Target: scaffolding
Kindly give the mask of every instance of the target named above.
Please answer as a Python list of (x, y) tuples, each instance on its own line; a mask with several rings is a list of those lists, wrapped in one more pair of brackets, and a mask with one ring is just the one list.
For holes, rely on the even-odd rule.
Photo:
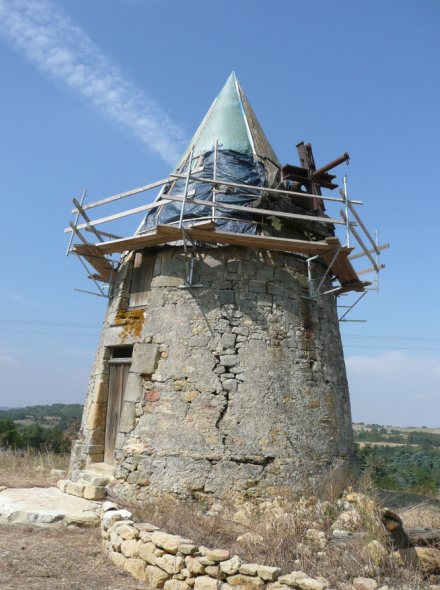
[[(363, 205), (362, 201), (348, 198), (347, 175), (343, 179), (343, 187), (338, 197), (321, 194), (320, 186), (332, 189), (336, 187), (332, 182), (335, 177), (327, 173), (329, 169), (349, 159), (347, 154), (316, 171), (305, 167), (285, 166), (295, 175), (306, 173), (313, 179), (312, 192), (265, 187), (234, 182), (217, 177), (217, 164), (218, 143), (214, 147), (214, 166), (212, 179), (197, 175), (204, 169), (194, 167), (191, 149), (185, 174), (180, 170), (166, 178), (132, 190), (85, 204), (86, 190), (79, 200), (73, 199), (75, 218), (64, 231), (71, 234), (67, 253), (78, 257), (97, 290), (93, 294), (107, 297), (119, 263), (115, 255), (131, 251), (177, 243), (182, 244), (187, 255), (187, 287), (197, 287), (192, 282), (195, 250), (199, 244), (227, 245), (274, 251), (291, 252), (302, 256), (307, 267), (308, 289), (307, 298), (316, 301), (320, 296), (357, 294), (355, 301), (339, 308), (345, 309), (339, 319), (347, 322), (347, 316), (368, 291), (379, 289), (379, 273), (386, 266), (380, 262), (380, 253), (390, 245), (380, 244), (377, 231), (372, 235), (362, 220), (357, 207)], [(343, 229), (343, 237), (329, 237), (317, 240), (311, 240), (223, 231), (216, 223), (223, 218), (222, 212), (241, 214), (247, 211), (253, 219), (276, 218), (294, 221), (298, 223), (309, 222), (328, 224)], [(294, 197), (320, 204), (318, 214), (312, 208), (301, 213), (252, 207), (223, 202), (216, 198), (219, 186), (234, 189), (243, 189), (257, 198), (263, 195)], [(158, 209), (172, 202), (180, 203), (180, 216), (178, 221), (157, 225), (152, 231), (138, 232), (125, 237), (102, 230), (99, 226)], [(161, 188), (154, 202), (93, 219), (89, 215), (90, 211), (156, 189)], [(194, 191), (189, 190), (190, 181), (210, 184), (211, 201), (198, 199)], [(208, 217), (183, 218), (188, 205), (209, 206), (211, 213)], [(324, 202), (341, 206), (338, 216), (329, 217), (323, 214)], [(168, 194), (165, 190), (173, 186), (179, 178), (185, 181), (183, 194)], [(354, 263), (365, 258), (371, 263), (367, 268), (355, 269)], [(362, 280), (363, 275), (374, 275), (371, 281)], [(91, 242), (85, 237), (86, 232), (97, 239)], [(329, 277), (332, 281), (332, 288), (326, 288)], [(75, 235), (80, 243), (72, 243)], [(298, 144), (299, 152), (305, 144)]]

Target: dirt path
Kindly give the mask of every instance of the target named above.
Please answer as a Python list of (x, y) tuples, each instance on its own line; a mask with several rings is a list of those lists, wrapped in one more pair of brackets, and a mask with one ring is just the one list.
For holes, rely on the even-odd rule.
[(5, 525), (0, 527), (0, 590), (136, 590), (145, 589), (146, 585), (138, 582), (127, 574), (115, 568), (101, 553), (100, 531), (97, 529), (35, 528), (16, 525)]

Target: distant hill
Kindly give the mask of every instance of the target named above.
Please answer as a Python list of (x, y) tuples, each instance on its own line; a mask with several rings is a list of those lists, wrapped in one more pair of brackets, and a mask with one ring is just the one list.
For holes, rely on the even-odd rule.
[(66, 429), (69, 425), (81, 419), (83, 409), (83, 405), (79, 404), (64, 404), (56, 403), (58, 404), (29, 406), (18, 408), (0, 408), (0, 421), (11, 420), (23, 425), (38, 424), (45, 426), (56, 426), (62, 430)]

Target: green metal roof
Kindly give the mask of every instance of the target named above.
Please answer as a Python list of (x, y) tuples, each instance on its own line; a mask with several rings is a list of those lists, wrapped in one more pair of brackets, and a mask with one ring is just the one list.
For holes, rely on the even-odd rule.
[(177, 167), (178, 170), (187, 159), (193, 146), (194, 148), (193, 158), (213, 149), (217, 140), (219, 149), (232, 150), (249, 155), (254, 155), (269, 160), (277, 166), (280, 164), (261, 127), (247, 99), (242, 90), (234, 72), (232, 72), (221, 91), (213, 103), (196, 132)]

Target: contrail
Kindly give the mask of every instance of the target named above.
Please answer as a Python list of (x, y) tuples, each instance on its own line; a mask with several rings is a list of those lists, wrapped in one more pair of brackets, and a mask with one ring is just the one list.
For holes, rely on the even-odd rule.
[(184, 136), (180, 128), (172, 123), (169, 117), (161, 107), (131, 81), (125, 78), (122, 72), (102, 51), (70, 18), (67, 14), (49, 0), (0, 0), (0, 34), (14, 50), (21, 54), (44, 74), (68, 87), (88, 101), (101, 113), (128, 130), (170, 165), (176, 164), (184, 147)]

